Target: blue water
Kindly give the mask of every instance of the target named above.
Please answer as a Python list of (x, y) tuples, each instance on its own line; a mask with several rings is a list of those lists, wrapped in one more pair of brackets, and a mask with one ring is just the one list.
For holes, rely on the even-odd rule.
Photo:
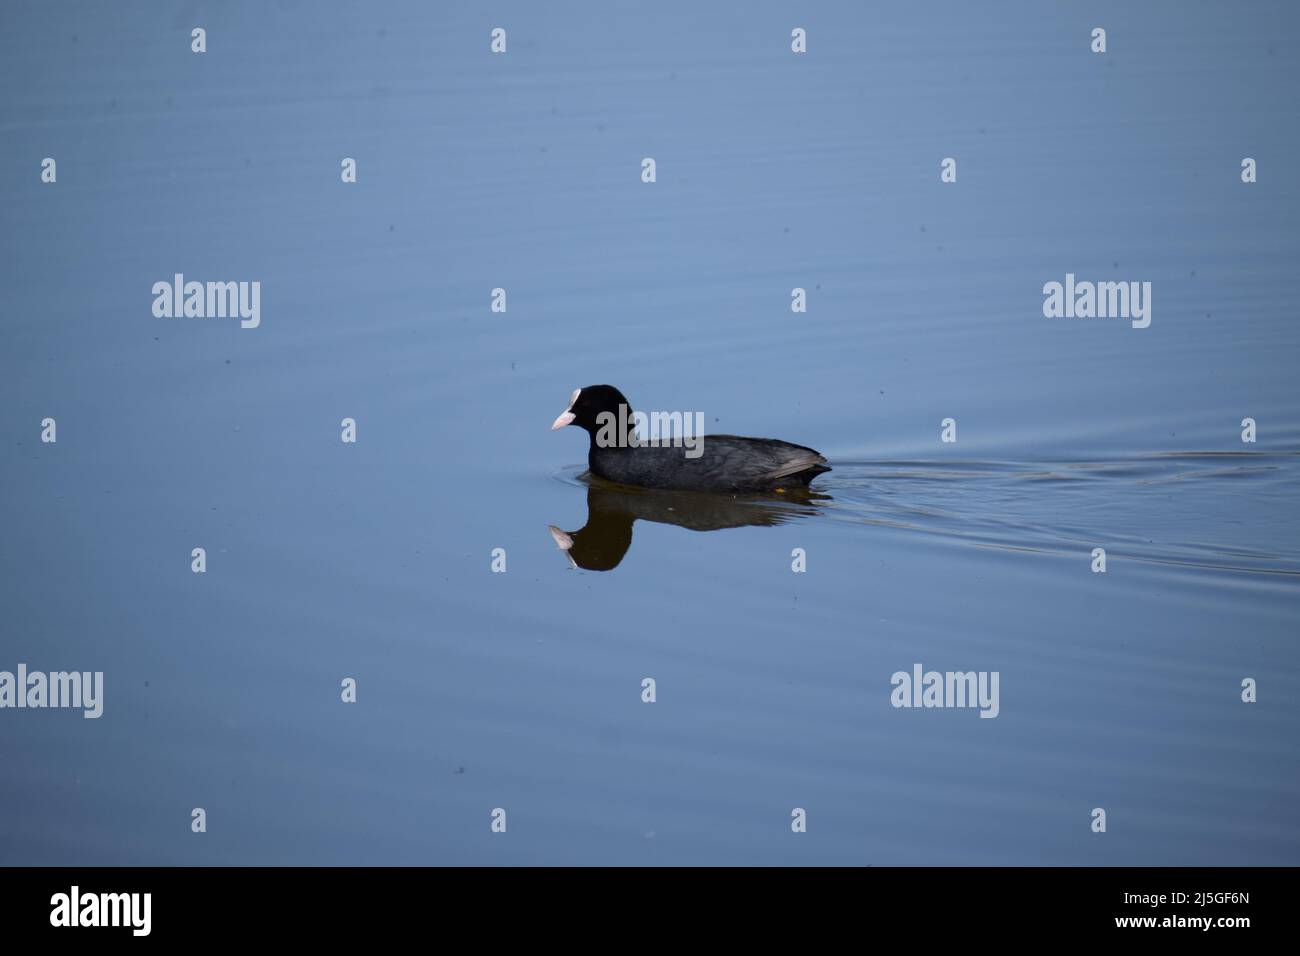
[[(1300, 403), (1293, 284), (1300, 236), (1294, 5), (1185, 3), (1059, 5), (519, 4), (403, 4), (7, 5), (0, 15), (0, 249), (5, 310), (0, 318), (0, 669), (104, 671), (105, 713), (0, 709), (0, 864), (1299, 864)], [(585, 437), (547, 429), (575, 387), (612, 382), (640, 409), (701, 410), (711, 431), (795, 440), (832, 459), (812, 498), (675, 499), (602, 487), (584, 476)], [(892, 707), (890, 677), (915, 665), (1000, 673), (1000, 713)], [(151, 286), (179, 272), (196, 281), (259, 280), (262, 322), (153, 317)], [(1152, 322), (1043, 318), (1043, 283), (1078, 279), (1152, 282)], [(549, 528), (595, 542), (608, 570), (587, 570)], [(790, 53), (792, 27), (808, 30), (808, 54)], [(507, 53), (489, 52), (492, 27), (508, 29)], [(1092, 27), (1107, 28), (1107, 53), (1089, 52)], [(957, 183), (939, 182), (942, 158), (958, 159)], [(207, 28), (207, 53), (190, 52), (192, 27)], [(357, 159), (357, 183), (340, 182), (341, 158)], [(190, 572), (192, 548), (207, 548), (208, 571)], [(42, 158), (57, 159), (57, 183), (40, 182)], [(792, 288), (807, 289), (808, 312), (791, 313)], [(356, 678), (357, 703), (340, 702), (342, 678)], [(1243, 678), (1258, 681), (1258, 703), (1241, 702)], [(1246, 156), (1258, 160), (1258, 183), (1240, 181)], [(490, 832), (492, 809), (507, 810), (507, 833)], [(207, 810), (207, 833), (191, 832), (192, 808)], [(344, 417), (357, 421), (357, 443), (339, 441)], [(794, 807), (807, 810), (807, 833), (790, 832)], [(657, 160), (657, 182), (640, 181), (642, 158)], [(43, 418), (57, 420), (57, 443), (40, 441)]]

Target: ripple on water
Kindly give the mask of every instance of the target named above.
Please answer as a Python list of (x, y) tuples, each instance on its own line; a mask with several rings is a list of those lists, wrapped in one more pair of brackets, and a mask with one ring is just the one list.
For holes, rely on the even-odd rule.
[[(1300, 576), (1300, 532), (1288, 503), (1300, 488), (1300, 454), (1268, 452), (1184, 452), (1085, 461), (943, 460), (833, 461), (834, 471), (815, 480), (811, 496), (732, 495), (737, 507), (778, 508), (771, 515), (774, 523), (791, 518), (892, 528), (940, 539), (952, 545), (1064, 554), (1106, 548), (1108, 559), (1120, 557), (1147, 563), (1229, 572)], [(709, 512), (723, 496), (674, 493), (675, 499), (663, 509), (674, 513), (672, 523), (690, 527), (690, 512)], [(575, 487), (612, 488), (577, 464), (554, 471), (550, 478)], [(622, 488), (619, 492), (651, 521), (664, 492)], [(1242, 497), (1243, 483), (1250, 483), (1250, 498)]]

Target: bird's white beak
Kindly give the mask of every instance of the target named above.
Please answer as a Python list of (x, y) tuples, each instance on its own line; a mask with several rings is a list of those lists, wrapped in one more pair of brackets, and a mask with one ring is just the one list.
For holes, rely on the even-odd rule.
[(571, 396), (568, 406), (565, 412), (558, 417), (551, 426), (551, 430), (556, 430), (572, 423), (575, 419), (576, 415), (572, 410), (580, 395), (582, 389), (575, 389)]

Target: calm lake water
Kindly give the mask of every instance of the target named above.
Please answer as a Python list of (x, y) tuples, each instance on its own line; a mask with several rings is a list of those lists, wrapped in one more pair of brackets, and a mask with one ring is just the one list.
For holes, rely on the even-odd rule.
[[(3, 318), (0, 322), (0, 669), (104, 671), (104, 713), (0, 709), (0, 864), (1300, 864), (1300, 505), (1300, 335), (1293, 287), (1300, 247), (1294, 4), (925, 5), (791, 4), (339, 5), (327, 15), (307, 4), (7, 4), (0, 33)], [(641, 409), (703, 411), (709, 430), (807, 443), (832, 460), (810, 497), (674, 497), (603, 486), (584, 477), (585, 435), (547, 429), (575, 387), (614, 383)], [(929, 669), (999, 672), (1000, 714), (891, 706), (891, 674)], [(261, 282), (261, 324), (153, 316), (152, 285), (186, 279)], [(1044, 318), (1042, 286), (1070, 273), (1082, 280), (1151, 282), (1151, 320)], [(1093, 27), (1107, 28), (1107, 53), (1089, 52)], [(790, 52), (792, 28), (807, 29), (808, 53)], [(509, 31), (504, 56), (488, 49), (495, 26)], [(207, 29), (207, 53), (190, 52), (192, 27)], [(1258, 183), (1241, 182), (1242, 158), (1258, 160)], [(42, 158), (57, 159), (57, 183), (41, 183)], [(957, 182), (940, 182), (942, 158), (957, 159)], [(343, 157), (357, 160), (357, 183), (340, 182)], [(792, 808), (807, 810), (807, 833), (791, 833)], [(207, 573), (190, 572), (194, 547), (207, 549)], [(506, 834), (489, 831), (494, 807), (508, 812)], [(343, 678), (357, 680), (357, 703), (340, 702)], [(489, 310), (492, 289), (507, 290), (507, 312)]]

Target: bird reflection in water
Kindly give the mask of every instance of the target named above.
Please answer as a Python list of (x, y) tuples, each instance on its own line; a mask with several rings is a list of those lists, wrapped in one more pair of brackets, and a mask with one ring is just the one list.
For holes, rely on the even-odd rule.
[(573, 567), (596, 571), (608, 571), (618, 566), (631, 545), (634, 522), (639, 519), (703, 532), (750, 526), (774, 526), (819, 513), (819, 503), (832, 500), (830, 496), (801, 488), (785, 492), (741, 495), (646, 489), (610, 483), (585, 472), (580, 478), (587, 486), (588, 520), (579, 531), (566, 532), (553, 525), (548, 528), (558, 547), (565, 553)]

